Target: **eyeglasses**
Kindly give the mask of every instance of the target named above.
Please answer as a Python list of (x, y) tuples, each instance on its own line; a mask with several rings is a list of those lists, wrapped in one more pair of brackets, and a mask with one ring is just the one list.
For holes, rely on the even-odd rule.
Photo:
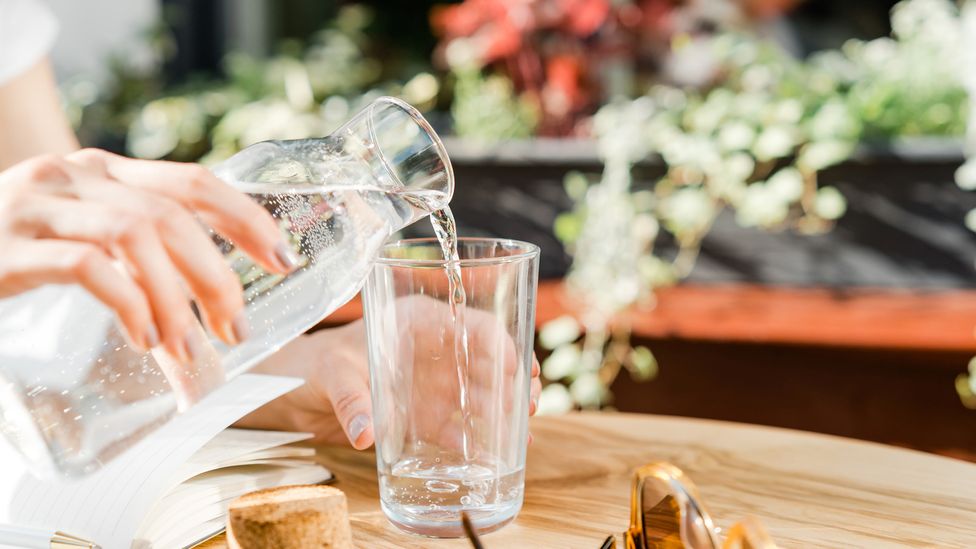
[[(777, 549), (775, 544), (757, 518), (750, 517), (731, 526), (724, 542), (719, 541), (719, 530), (714, 524), (702, 501), (695, 484), (679, 468), (664, 462), (644, 465), (635, 472), (631, 493), (631, 509), (630, 526), (623, 536), (626, 549)], [(611, 535), (600, 549), (616, 549), (616, 542)]]
[[(759, 520), (754, 517), (749, 517), (737, 523), (730, 528), (724, 542), (720, 541), (719, 531), (704, 506), (695, 484), (679, 468), (664, 462), (644, 465), (635, 472), (631, 490), (630, 525), (623, 535), (625, 549), (776, 549), (777, 547)], [(481, 549), (482, 545), (472, 528), (465, 528), (466, 532), (475, 549)], [(610, 535), (599, 549), (616, 549), (616, 536)]]

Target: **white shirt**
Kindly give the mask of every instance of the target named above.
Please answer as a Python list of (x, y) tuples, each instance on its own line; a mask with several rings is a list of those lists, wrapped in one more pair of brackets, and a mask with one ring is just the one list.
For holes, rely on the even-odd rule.
[[(37, 366), (33, 361), (47, 362), (66, 344), (77, 344), (75, 333), (65, 333), (64, 318), (71, 318), (70, 312), (91, 299), (80, 287), (49, 286), (0, 300), (0, 363), (5, 365), (11, 356), (17, 359), (13, 361), (26, 370)], [(51, 50), (58, 31), (58, 23), (48, 6), (39, 0), (0, 0), (0, 86), (31, 68)], [(102, 319), (96, 319), (91, 329), (82, 329), (82, 332), (104, 330)], [(83, 321), (76, 326), (85, 326)]]
[(52, 47), (58, 31), (58, 23), (48, 6), (39, 0), (0, 0), (0, 86), (32, 67), (46, 55)]

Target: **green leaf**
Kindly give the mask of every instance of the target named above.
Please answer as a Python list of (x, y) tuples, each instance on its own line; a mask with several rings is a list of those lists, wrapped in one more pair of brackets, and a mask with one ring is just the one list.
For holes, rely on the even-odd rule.
[(581, 172), (575, 170), (568, 172), (564, 178), (563, 184), (568, 196), (573, 200), (577, 202), (582, 200), (589, 186), (589, 182), (586, 176)]
[(565, 244), (572, 244), (578, 239), (582, 231), (583, 225), (583, 218), (582, 214), (574, 212), (567, 212), (558, 215), (555, 220), (554, 225), (554, 233), (557, 238)]
[(658, 372), (658, 364), (655, 357), (649, 348), (642, 346), (636, 346), (630, 351), (629, 362), (633, 369), (634, 377), (640, 381), (646, 381), (655, 378)]

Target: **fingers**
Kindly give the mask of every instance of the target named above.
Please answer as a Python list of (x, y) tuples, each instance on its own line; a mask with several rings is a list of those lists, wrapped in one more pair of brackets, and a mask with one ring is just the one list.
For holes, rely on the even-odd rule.
[(197, 212), (204, 222), (229, 239), (268, 271), (288, 273), (298, 266), (298, 258), (284, 240), (276, 222), (266, 210), (248, 197), (220, 180), (201, 165), (170, 162), (134, 160), (95, 149), (86, 149), (68, 156), (69, 160), (127, 184), (165, 196)]
[(196, 319), (190, 307), (188, 298), (180, 284), (180, 276), (173, 265), (155, 227), (139, 215), (104, 204), (42, 195), (24, 201), (24, 206), (17, 214), (20, 231), (31, 231), (39, 243), (47, 239), (82, 241), (97, 246), (122, 261), (135, 284), (141, 287), (152, 311), (152, 318), (167, 351), (184, 364), (191, 363), (205, 351), (206, 342), (195, 328)]
[(176, 202), (164, 197), (154, 196), (138, 189), (108, 181), (87, 182), (82, 191), (83, 196), (98, 202), (135, 212), (139, 220), (152, 224), (159, 236), (171, 261), (187, 283), (211, 332), (232, 346), (247, 338), (249, 330), (243, 312), (244, 306), (241, 283), (238, 278), (228, 266), (202, 225), (184, 208)]
[(45, 284), (64, 284), (77, 283), (115, 312), (130, 342), (137, 348), (145, 350), (159, 344), (159, 337), (148, 300), (140, 287), (114, 266), (112, 258), (98, 247), (87, 243), (50, 240), (13, 239), (5, 242), (3, 259), (0, 263), (0, 298), (32, 289)]
[(322, 376), (319, 384), (323, 386), (327, 397), (331, 403), (337, 418), (352, 446), (357, 449), (364, 449), (373, 444), (372, 416), (368, 376), (365, 366), (357, 368), (352, 365), (333, 364), (328, 368), (319, 369), (316, 373)]
[(530, 390), (530, 395), (529, 416), (534, 415), (538, 410), (540, 396), (542, 387), (540, 377), (533, 377), (531, 381)]
[[(138, 232), (156, 233), (172, 265), (180, 274), (189, 287), (211, 332), (232, 346), (246, 338), (249, 330), (242, 312), (244, 307), (241, 284), (218, 251), (206, 230), (188, 210), (174, 200), (108, 179), (109, 175), (97, 161), (104, 156), (112, 156), (107, 153), (88, 152), (75, 155), (88, 164), (80, 167), (72, 162), (54, 160), (36, 163), (35, 169), (71, 177), (69, 197), (76, 199), (74, 211), (81, 211), (80, 218), (61, 222), (65, 202), (33, 200), (35, 211), (30, 222), (37, 225), (69, 225), (94, 234), (76, 235), (67, 234), (76, 229), (56, 230), (48, 229), (46, 237), (78, 239), (102, 245), (111, 252), (113, 242), (139, 241)], [(180, 331), (187, 340), (197, 339), (186, 335), (190, 325)], [(189, 357), (184, 352), (173, 355), (184, 361)], [(45, 176), (45, 180), (57, 180), (57, 176)], [(172, 316), (170, 311), (163, 311), (162, 316)]]

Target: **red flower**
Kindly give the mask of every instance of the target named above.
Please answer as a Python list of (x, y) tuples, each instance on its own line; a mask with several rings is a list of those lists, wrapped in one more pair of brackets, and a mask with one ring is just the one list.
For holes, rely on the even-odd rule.
[(609, 0), (560, 0), (561, 10), (566, 16), (566, 24), (573, 33), (580, 36), (588, 36), (594, 33), (607, 21), (610, 11), (610, 5)]

